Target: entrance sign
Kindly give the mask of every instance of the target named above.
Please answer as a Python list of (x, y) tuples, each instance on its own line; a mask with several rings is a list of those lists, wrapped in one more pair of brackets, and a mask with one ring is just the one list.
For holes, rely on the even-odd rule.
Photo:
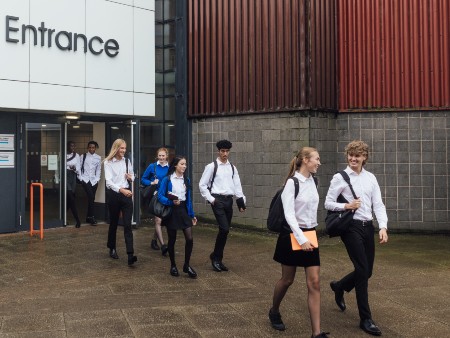
[[(39, 34), (41, 47), (47, 46), (51, 49), (53, 41), (57, 47), (62, 50), (74, 51), (75, 53), (78, 49), (78, 43), (80, 39), (83, 44), (84, 53), (86, 53), (88, 48), (91, 53), (95, 55), (102, 54), (103, 48), (94, 49), (94, 43), (99, 46), (103, 46), (103, 39), (97, 36), (92, 37), (88, 40), (84, 34), (74, 33), (65, 31), (55, 32), (55, 29), (48, 28), (45, 26), (45, 22), (41, 22), (41, 26), (36, 29), (36, 26), (22, 24), (21, 29), (20, 30), (20, 25), (14, 25), (14, 21), (19, 21), (19, 17), (7, 15), (6, 18), (6, 42), (16, 43), (20, 42), (18, 38), (21, 36), (21, 43), (25, 45), (26, 41), (27, 30), (33, 33), (30, 38), (34, 40), (34, 46), (37, 45)], [(114, 39), (110, 39), (105, 42), (104, 47), (105, 54), (111, 57), (117, 56), (119, 52), (119, 43)], [(21, 30), (21, 35), (19, 32)]]
[(136, 116), (155, 117), (155, 44), (155, 0), (116, 0), (112, 1), (98, 0), (59, 0), (55, 1), (43, 0), (8, 0), (0, 4), (0, 111), (18, 110), (26, 112), (43, 113), (51, 111), (62, 116), (69, 112), (79, 115), (87, 114), (98, 117), (106, 116), (116, 116), (122, 119)]

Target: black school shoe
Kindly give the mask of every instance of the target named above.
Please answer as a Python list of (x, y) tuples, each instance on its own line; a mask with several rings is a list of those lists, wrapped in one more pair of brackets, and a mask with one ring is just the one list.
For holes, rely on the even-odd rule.
[(188, 265), (184, 265), (183, 268), (183, 272), (188, 274), (189, 277), (194, 279), (197, 278), (197, 274), (195, 270), (190, 266)]
[(134, 264), (136, 261), (137, 263), (137, 256), (132, 255), (134, 254), (129, 254), (128, 257), (128, 265), (130, 266)]
[(279, 312), (277, 313), (273, 313), (271, 308), (269, 311), (268, 317), (269, 315), (269, 319), (273, 328), (280, 331), (284, 331), (286, 328), (281, 318), (281, 314)]
[(364, 319), (366, 320), (361, 320), (360, 324), (360, 328), (367, 333), (376, 336), (381, 336), (382, 334), (381, 330), (378, 327), (373, 321), (372, 319)]

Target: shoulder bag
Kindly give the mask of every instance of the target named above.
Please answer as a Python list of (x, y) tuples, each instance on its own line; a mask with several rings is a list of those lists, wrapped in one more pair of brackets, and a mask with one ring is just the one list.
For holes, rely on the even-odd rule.
[[(326, 231), (329, 237), (333, 237), (340, 236), (347, 232), (353, 220), (354, 214), (354, 210), (331, 211), (329, 210), (325, 219), (326, 225)], [(354, 198), (357, 199), (356, 195), (351, 184), (350, 179), (348, 175), (344, 170), (339, 172), (344, 179), (346, 181), (350, 188)], [(348, 203), (348, 201), (341, 195), (338, 196), (337, 202), (342, 203)]]
[[(157, 194), (155, 194), (151, 199), (149, 205), (149, 212), (155, 216), (160, 218), (163, 220), (167, 219), (171, 215), (172, 211), (172, 207), (162, 204), (159, 200)], [(168, 188), (168, 182), (167, 184), (167, 190)], [(167, 191), (166, 189), (166, 195), (167, 193), (168, 189)]]

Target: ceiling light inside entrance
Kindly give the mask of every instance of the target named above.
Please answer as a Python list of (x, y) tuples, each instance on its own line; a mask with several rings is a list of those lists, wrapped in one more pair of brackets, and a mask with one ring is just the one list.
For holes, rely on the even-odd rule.
[(69, 120), (76, 120), (80, 118), (80, 115), (76, 113), (66, 113), (65, 118)]

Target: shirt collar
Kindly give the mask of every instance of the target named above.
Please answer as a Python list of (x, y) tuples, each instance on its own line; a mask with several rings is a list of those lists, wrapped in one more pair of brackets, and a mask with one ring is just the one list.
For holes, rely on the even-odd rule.
[(177, 176), (175, 172), (171, 175), (171, 179), (183, 179), (184, 181), (184, 177), (183, 176), (179, 177)]
[(112, 158), (112, 162), (115, 162), (124, 161), (125, 157), (124, 158), (123, 156), (121, 160), (118, 160), (115, 156)]
[(157, 161), (157, 165), (158, 165), (162, 167), (170, 166), (169, 165), (167, 161), (163, 166), (160, 161)]
[(228, 159), (227, 158), (227, 162), (225, 163), (222, 162), (219, 157), (216, 159), (216, 161), (218, 164), (219, 165), (226, 165), (230, 163)]
[(300, 173), (297, 171), (296, 171), (294, 176), (296, 176), (299, 180), (300, 181), (303, 183), (308, 180), (313, 179), (313, 177), (311, 174), (308, 178), (304, 176)]
[[(346, 174), (353, 175), (359, 175), (348, 166), (347, 167), (344, 171), (348, 173)], [(362, 169), (360, 173), (361, 174), (365, 173), (365, 170), (363, 166)]]

